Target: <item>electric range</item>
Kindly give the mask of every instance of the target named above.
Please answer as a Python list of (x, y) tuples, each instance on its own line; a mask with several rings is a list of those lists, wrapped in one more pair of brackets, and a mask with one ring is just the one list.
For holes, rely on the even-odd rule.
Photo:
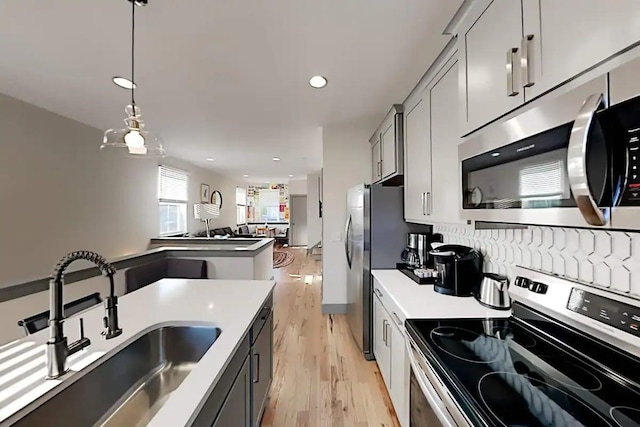
[(514, 302), (512, 317), (504, 319), (406, 320), (406, 327), (412, 370), (411, 377), (412, 427), (421, 427), (422, 410), (415, 389), (420, 388), (441, 424), (452, 426), (640, 426), (640, 301), (525, 269), (517, 268), (518, 277), (510, 289)]

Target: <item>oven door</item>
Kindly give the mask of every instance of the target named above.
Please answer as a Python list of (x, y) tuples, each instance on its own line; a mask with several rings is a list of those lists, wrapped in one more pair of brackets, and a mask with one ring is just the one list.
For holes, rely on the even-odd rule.
[(435, 374), (411, 337), (407, 333), (406, 340), (411, 367), (410, 386), (410, 427), (430, 427), (434, 426), (453, 427), (467, 427), (472, 425), (466, 418), (453, 400), (451, 396)]
[(611, 207), (615, 206), (619, 179), (615, 171), (615, 160), (611, 141), (606, 136), (601, 115), (607, 104), (606, 75), (571, 90), (524, 113), (489, 129), (463, 143), (458, 149), (462, 166), (462, 195), (463, 217), (470, 220), (496, 222), (562, 226), (611, 228)]

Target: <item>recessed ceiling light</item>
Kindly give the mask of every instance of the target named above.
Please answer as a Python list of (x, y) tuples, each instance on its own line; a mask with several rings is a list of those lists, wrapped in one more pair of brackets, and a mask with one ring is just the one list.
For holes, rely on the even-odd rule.
[(295, 176), (293, 174), (289, 174), (290, 179), (291, 178)]
[(206, 158), (206, 160), (210, 162), (216, 161), (215, 160), (215, 159), (211, 157)]
[(501, 155), (501, 153), (497, 152), (495, 152), (491, 154), (493, 157), (497, 157)]
[(248, 178), (249, 176), (250, 175), (246, 174), (242, 176), (245, 178)]
[(327, 84), (327, 80), (324, 76), (317, 75), (310, 78), (309, 83), (313, 88), (324, 88)]
[(126, 78), (118, 76), (112, 78), (113, 83), (122, 88), (129, 90), (137, 88), (137, 85), (130, 80)]
[(282, 159), (278, 157), (273, 157), (273, 159), (271, 160), (278, 162), (276, 161), (280, 161)]

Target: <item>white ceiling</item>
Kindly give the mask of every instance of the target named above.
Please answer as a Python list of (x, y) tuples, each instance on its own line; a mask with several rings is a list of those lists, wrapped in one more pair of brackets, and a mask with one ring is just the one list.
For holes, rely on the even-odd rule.
[[(401, 103), (449, 39), (441, 33), (463, 0), (149, 0), (149, 7), (136, 9), (136, 57), (137, 103), (142, 109), (147, 127), (163, 136), (169, 154), (241, 179), (243, 174), (251, 174), (248, 180), (285, 178), (294, 173), (296, 179), (321, 168), (322, 125), (373, 116), (382, 118), (392, 103)], [(4, 0), (0, 2), (0, 91), (15, 97), (101, 129), (121, 126), (129, 93), (113, 85), (110, 77), (130, 75), (130, 3), (125, 0)], [(310, 75), (324, 74), (330, 83), (324, 90), (313, 89), (307, 84)], [(273, 155), (283, 158), (281, 162), (272, 162)], [(216, 162), (207, 162), (205, 157), (214, 157)]]

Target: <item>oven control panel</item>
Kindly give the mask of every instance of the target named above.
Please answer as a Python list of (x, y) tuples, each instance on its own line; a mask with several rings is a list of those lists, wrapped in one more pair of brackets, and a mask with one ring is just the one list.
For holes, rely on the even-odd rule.
[(640, 308), (604, 297), (576, 288), (572, 288), (569, 300), (567, 305), (567, 309), (634, 335), (640, 337)]
[(518, 287), (525, 288), (532, 292), (540, 294), (546, 294), (548, 289), (548, 285), (528, 279), (524, 277), (519, 276), (514, 280), (514, 285)]

